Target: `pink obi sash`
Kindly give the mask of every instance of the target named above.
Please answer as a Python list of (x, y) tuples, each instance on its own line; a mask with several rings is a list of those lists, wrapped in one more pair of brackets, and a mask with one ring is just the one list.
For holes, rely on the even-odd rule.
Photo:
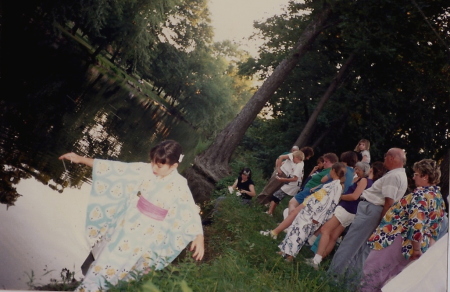
[(142, 196), (139, 196), (139, 199), (137, 205), (138, 210), (143, 214), (151, 218), (159, 221), (163, 221), (165, 218), (168, 212), (168, 210), (159, 207), (153, 204), (147, 200)]

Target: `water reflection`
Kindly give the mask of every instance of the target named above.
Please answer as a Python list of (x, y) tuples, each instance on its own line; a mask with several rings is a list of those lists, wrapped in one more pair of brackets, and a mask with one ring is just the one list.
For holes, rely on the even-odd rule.
[[(11, 206), (19, 196), (14, 186), (22, 179), (33, 177), (57, 191), (62, 192), (68, 187), (79, 187), (90, 180), (90, 172), (86, 168), (68, 163), (64, 166), (57, 158), (60, 154), (72, 151), (90, 157), (128, 161), (148, 161), (148, 150), (160, 140), (167, 138), (175, 139), (181, 143), (188, 157), (193, 158), (191, 152), (197, 143), (197, 136), (194, 129), (181, 119), (173, 115), (164, 107), (138, 92), (127, 83), (119, 84), (95, 70), (90, 69), (81, 78), (62, 78), (50, 73), (45, 76), (29, 76), (32, 80), (23, 80), (24, 88), (18, 91), (20, 95), (0, 101), (0, 155), (2, 162), (0, 189), (0, 202)], [(34, 78), (44, 81), (41, 85)]]
[[(82, 278), (80, 267), (89, 251), (89, 246), (84, 234), (85, 211), (89, 196), (90, 185), (85, 184), (79, 189), (66, 189), (63, 194), (50, 190), (34, 178), (22, 180), (16, 189), (23, 195), (10, 210), (6, 210), (5, 206), (0, 206), (0, 232), (2, 240), (0, 240), (0, 260), (2, 264), (0, 271), (0, 289), (28, 289), (30, 285), (40, 286), (51, 283), (51, 278), (61, 281), (60, 272), (65, 268), (75, 272), (75, 280)], [(31, 279), (33, 273), (35, 278)]]

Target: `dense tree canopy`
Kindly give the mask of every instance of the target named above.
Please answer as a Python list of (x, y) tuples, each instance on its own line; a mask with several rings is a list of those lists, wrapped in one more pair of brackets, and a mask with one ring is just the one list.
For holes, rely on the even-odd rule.
[[(48, 33), (59, 32), (55, 23), (80, 35), (94, 47), (90, 55), (95, 59), (101, 53), (117, 65), (152, 82), (156, 91), (170, 101), (174, 111), (186, 117), (205, 139), (213, 140), (214, 135), (223, 128), (209, 148), (196, 159), (195, 168), (206, 174), (209, 186), (230, 172), (227, 165), (249, 126), (254, 122), (241, 145), (249, 146), (267, 171), (273, 166), (273, 158), (296, 142), (305, 130), (311, 131), (301, 143), (314, 146), (319, 154), (330, 151), (338, 153), (352, 149), (360, 138), (368, 138), (372, 143), (371, 151), (375, 160), (381, 159), (383, 153), (390, 147), (401, 147), (407, 150), (410, 163), (424, 157), (440, 159), (449, 146), (449, 92), (450, 88), (449, 53), (450, 38), (449, 27), (450, 12), (448, 0), (379, 0), (357, 1), (307, 0), (301, 3), (292, 1), (283, 13), (256, 24), (259, 34), (265, 41), (257, 58), (249, 58), (229, 42), (214, 44), (206, 0), (192, 0), (146, 1), (142, 0), (110, 1), (97, 0), (69, 1), (40, 0), (24, 3), (20, 10), (13, 10), (13, 15), (22, 30), (40, 29)], [(250, 100), (250, 82), (239, 75), (256, 76), (264, 83)], [(271, 114), (271, 119), (255, 118), (264, 106)], [(321, 108), (317, 106), (327, 92), (332, 92)], [(26, 43), (19, 39), (14, 46)], [(336, 86), (330, 91), (333, 81)], [(350, 60), (348, 67), (342, 67)]]
[[(272, 158), (290, 147), (301, 133), (322, 95), (350, 54), (355, 51), (355, 59), (342, 83), (322, 110), (315, 124), (312, 137), (306, 144), (316, 145), (319, 153), (330, 151), (339, 153), (353, 149), (359, 139), (366, 138), (373, 142), (372, 151), (375, 159), (380, 159), (387, 148), (395, 146), (405, 148), (411, 163), (423, 157), (440, 158), (448, 148), (449, 132), (449, 57), (448, 2), (440, 1), (337, 1), (333, 5), (333, 21), (312, 46), (307, 56), (301, 60), (297, 66), (268, 102), (267, 106), (273, 110), (273, 119), (254, 124), (260, 134), (262, 126), (272, 134), (273, 140), (256, 135), (257, 143), (252, 143), (252, 134), (247, 135), (247, 143), (259, 145), (257, 155), (266, 158), (269, 154)], [(258, 59), (249, 61), (241, 67), (242, 72), (258, 73), (264, 80), (276, 63), (287, 56), (297, 37), (298, 29), (304, 28), (308, 13), (299, 13), (300, 4), (291, 2), (285, 13), (256, 24), (261, 36), (266, 40)], [(283, 145), (277, 146), (275, 141), (284, 141)], [(265, 167), (270, 174), (271, 163)]]
[(245, 54), (229, 42), (213, 44), (213, 30), (211, 26), (207, 0), (185, 0), (155, 1), (137, 0), (115, 1), (91, 0), (74, 2), (68, 1), (39, 0), (25, 4), (19, 18), (23, 23), (18, 28), (29, 29), (47, 27), (47, 31), (62, 34), (56, 27), (55, 23), (71, 30), (72, 34), (81, 34), (92, 47), (91, 57), (94, 62), (99, 54), (104, 55), (117, 65), (127, 70), (128, 74), (135, 74), (146, 79), (154, 85), (155, 90), (171, 103), (173, 112), (180, 113), (207, 138), (210, 138), (232, 118), (249, 98), (251, 83), (242, 78), (236, 73), (237, 63), (243, 61)]

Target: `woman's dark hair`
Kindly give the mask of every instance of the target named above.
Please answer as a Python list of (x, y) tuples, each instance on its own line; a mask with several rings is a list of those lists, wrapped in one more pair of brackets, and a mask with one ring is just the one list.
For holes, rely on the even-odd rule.
[(325, 157), (321, 156), (319, 157), (318, 157), (317, 161), (317, 165), (319, 163), (323, 163), (324, 162), (324, 158)]
[(355, 152), (353, 151), (345, 151), (347, 152), (343, 152), (340, 157), (340, 161), (345, 163), (350, 167), (354, 167), (356, 163), (357, 161), (358, 163), (358, 158)]
[(251, 179), (251, 175), (252, 173), (250, 169), (251, 168), (246, 168), (248, 167), (244, 168), (240, 171), (239, 176), (241, 176), (244, 172), (248, 177), (248, 179)]
[(156, 163), (167, 164), (172, 165), (179, 162), (180, 156), (182, 153), (182, 149), (181, 145), (177, 142), (173, 140), (166, 140), (161, 142), (155, 146), (150, 150), (150, 161)]
[(304, 154), (305, 155), (305, 159), (307, 159), (313, 156), (314, 156), (314, 151), (312, 147), (306, 146), (300, 149)]
[(372, 163), (371, 168), (372, 166), (373, 180), (374, 181), (375, 181), (383, 176), (387, 171), (387, 170), (384, 165), (384, 163), (380, 161), (375, 161), (377, 162)]

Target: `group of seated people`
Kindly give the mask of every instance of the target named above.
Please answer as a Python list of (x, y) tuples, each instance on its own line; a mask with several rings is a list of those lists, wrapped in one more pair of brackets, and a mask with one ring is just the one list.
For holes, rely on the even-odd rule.
[[(269, 210), (265, 213), (272, 215), (276, 207), (285, 196), (292, 197), (284, 214), (286, 218), (273, 230), (261, 231), (261, 234), (277, 238), (284, 230), (286, 234), (279, 246), (279, 254), (289, 261), (293, 260), (305, 244), (311, 245), (318, 243), (314, 258), (306, 259), (305, 263), (318, 269), (323, 259), (332, 252), (339, 237), (347, 230), (346, 234), (331, 260), (328, 273), (335, 278), (340, 278), (359, 291), (379, 291), (388, 280), (399, 273), (410, 263), (418, 258), (443, 235), (447, 233), (448, 221), (443, 198), (438, 185), (440, 178), (440, 166), (433, 160), (427, 158), (417, 162), (413, 165), (415, 189), (406, 195), (408, 183), (404, 166), (406, 162), (406, 153), (400, 148), (390, 148), (384, 156), (384, 160), (371, 163), (369, 150), (370, 144), (368, 140), (362, 139), (353, 151), (348, 151), (341, 154), (339, 159), (335, 153), (326, 153), (319, 158), (317, 165), (306, 179), (306, 183), (301, 187), (303, 176), (304, 161), (315, 155), (311, 147), (299, 149), (294, 147), (290, 153), (284, 153), (277, 158), (274, 173), (265, 188), (258, 197), (260, 203), (268, 204)], [(238, 186), (249, 179), (244, 177), (234, 183)], [(252, 198), (256, 196), (254, 186), (249, 192)], [(249, 193), (242, 192), (243, 196)]]

